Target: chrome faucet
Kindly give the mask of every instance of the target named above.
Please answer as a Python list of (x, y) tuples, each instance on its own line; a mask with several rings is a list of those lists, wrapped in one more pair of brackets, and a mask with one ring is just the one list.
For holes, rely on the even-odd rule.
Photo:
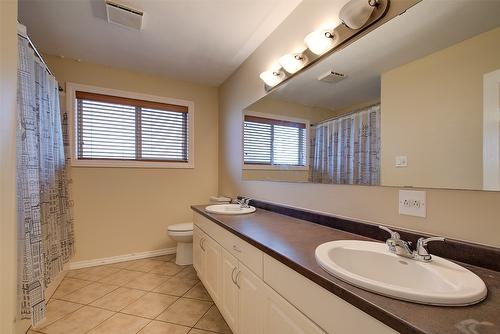
[(401, 239), (399, 233), (395, 232), (384, 226), (379, 226), (379, 228), (389, 233), (392, 236), (386, 240), (386, 243), (389, 248), (389, 251), (394, 254), (408, 258), (413, 258), (413, 253), (410, 247), (411, 242), (408, 242)]
[(437, 241), (445, 241), (445, 238), (441, 237), (431, 237), (427, 238), (419, 238), (417, 242), (416, 250), (414, 253), (414, 258), (421, 261), (428, 262), (432, 260), (432, 256), (429, 253), (426, 247), (428, 243), (428, 242)]
[(240, 208), (248, 208), (250, 207), (249, 203), (251, 199), (250, 198), (246, 198), (242, 197), (244, 198), (238, 199), (240, 200), (236, 199), (236, 203), (240, 205)]
[(389, 233), (391, 237), (385, 241), (389, 249), (390, 252), (403, 257), (410, 258), (416, 260), (425, 262), (429, 262), (432, 260), (432, 256), (431, 256), (426, 248), (428, 242), (435, 241), (445, 241), (445, 238), (441, 237), (419, 238), (416, 246), (416, 250), (412, 251), (410, 247), (411, 243), (400, 239), (400, 236), (398, 232), (395, 232), (384, 226), (379, 226), (379, 228)]

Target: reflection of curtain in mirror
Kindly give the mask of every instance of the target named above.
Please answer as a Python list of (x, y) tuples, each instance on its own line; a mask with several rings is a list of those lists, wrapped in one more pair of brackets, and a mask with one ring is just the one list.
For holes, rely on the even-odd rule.
[(311, 145), (310, 182), (320, 183), (375, 185), (380, 184), (380, 103), (363, 109), (348, 115), (320, 123), (311, 129)]
[(34, 326), (44, 318), (46, 302), (43, 291), (51, 281), (63, 268), (63, 264), (67, 262), (74, 252), (73, 224), (68, 187), (67, 168), (65, 163), (57, 80), (47, 73), (45, 66), (38, 61), (25, 38), (19, 36), (18, 87), (18, 115), (16, 152), (17, 156), (18, 245), (18, 311), (21, 319), (31, 318)]

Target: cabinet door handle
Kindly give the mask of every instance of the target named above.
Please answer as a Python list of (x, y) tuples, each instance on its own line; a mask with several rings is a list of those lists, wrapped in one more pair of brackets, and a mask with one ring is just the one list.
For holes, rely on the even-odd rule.
[(232, 248), (233, 250), (239, 253), (242, 253), (242, 250), (238, 248), (238, 246), (237, 245), (233, 245)]
[(239, 271), (236, 273), (235, 282), (236, 286), (240, 289), (241, 288), (238, 282), (239, 276), (241, 273), (241, 271)]
[(204, 244), (204, 243), (206, 239), (204, 238), (203, 237), (200, 241), (200, 246), (203, 251), (205, 251)]
[(234, 273), (237, 268), (235, 266), (232, 271), (231, 276), (232, 281), (236, 286), (236, 282), (234, 277)]

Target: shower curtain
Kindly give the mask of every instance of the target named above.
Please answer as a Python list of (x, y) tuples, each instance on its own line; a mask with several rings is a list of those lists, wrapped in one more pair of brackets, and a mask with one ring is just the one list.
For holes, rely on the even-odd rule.
[(18, 314), (21, 319), (31, 318), (34, 326), (45, 318), (45, 303), (44, 290), (51, 281), (63, 268), (63, 264), (67, 262), (74, 252), (73, 220), (68, 185), (68, 171), (65, 160), (58, 90), (58, 85), (54, 77), (47, 72), (45, 67), (35, 56), (26, 39), (18, 36), (18, 85), (17, 160), (18, 254)]
[(315, 127), (311, 127), (311, 146), (310, 181), (318, 183), (373, 185), (380, 185), (380, 103), (363, 109), (343, 117), (317, 124)]

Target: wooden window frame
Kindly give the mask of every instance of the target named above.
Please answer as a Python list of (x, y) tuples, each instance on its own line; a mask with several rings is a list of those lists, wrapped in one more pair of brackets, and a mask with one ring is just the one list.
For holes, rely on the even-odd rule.
[[(241, 127), (242, 131), (241, 136), (241, 148), (242, 152), (241, 159), (242, 170), (289, 170), (302, 171), (309, 170), (310, 134), (310, 121), (305, 119), (291, 117), (279, 115), (258, 112), (250, 111), (244, 111), (242, 114)], [(260, 119), (267, 119), (272, 124), (289, 126), (298, 125), (295, 127), (306, 128), (305, 135), (306, 150), (305, 155), (305, 166), (285, 165), (276, 165), (252, 163), (245, 163), (244, 158), (244, 127), (245, 117)], [(298, 126), (300, 124), (304, 124), (304, 127)]]
[[(75, 167), (102, 167), (141, 168), (146, 168), (189, 169), (194, 168), (194, 103), (190, 101), (150, 95), (86, 85), (74, 83), (66, 83), (66, 107), (68, 111), (68, 121), (70, 145), (70, 157), (71, 165)], [(135, 100), (143, 104), (147, 103), (152, 108), (167, 104), (187, 109), (188, 145), (188, 162), (166, 161), (161, 161), (105, 159), (78, 159), (78, 146), (77, 135), (78, 124), (76, 116), (77, 114), (77, 91), (86, 93), (112, 96), (116, 98), (118, 103), (128, 101), (129, 103)]]

